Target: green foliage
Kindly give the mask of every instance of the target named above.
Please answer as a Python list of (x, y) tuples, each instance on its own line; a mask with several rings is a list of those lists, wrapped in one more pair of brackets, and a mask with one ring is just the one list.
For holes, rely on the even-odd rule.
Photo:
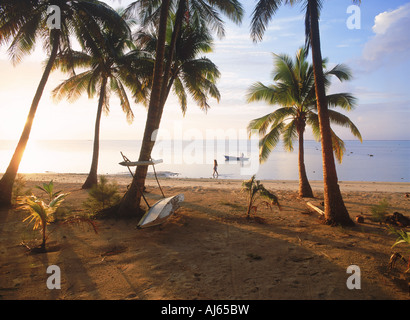
[(276, 205), (280, 210), (281, 208), (277, 196), (268, 190), (261, 184), (259, 180), (255, 180), (255, 174), (251, 178), (251, 179), (243, 181), (242, 186), (242, 191), (248, 194), (248, 203), (247, 218), (250, 218), (250, 214), (252, 210), (255, 212), (257, 211), (258, 204), (265, 204), (268, 208), (272, 208), (273, 205)]
[(371, 207), (372, 220), (376, 222), (383, 222), (386, 220), (387, 212), (389, 205), (388, 201), (386, 199), (382, 199), (378, 204)]
[(394, 247), (400, 244), (407, 244), (409, 248), (407, 249), (410, 249), (410, 233), (402, 230), (395, 230), (394, 228), (390, 228), (392, 233), (397, 235), (398, 237), (396, 241), (392, 247)]
[(102, 210), (115, 205), (121, 200), (120, 196), (118, 192), (118, 187), (116, 183), (109, 183), (106, 177), (100, 175), (99, 179), (99, 183), (91, 188), (89, 192), (89, 196), (87, 200), (82, 205), (87, 209), (93, 214), (94, 214)]
[[(394, 228), (389, 226), (389, 230), (391, 234), (393, 234), (397, 236), (396, 242), (392, 245), (392, 249), (393, 248), (399, 245), (406, 245), (405, 251), (408, 256), (407, 261), (400, 253), (396, 253), (391, 256), (395, 258), (399, 256), (403, 260), (408, 262), (406, 273), (410, 271), (410, 233), (403, 230), (397, 230)], [(394, 260), (393, 262), (391, 257), (391, 261), (390, 264), (394, 264)]]
[(61, 194), (56, 197), (47, 204), (42, 200), (33, 195), (19, 198), (18, 201), (21, 209), (26, 210), (31, 214), (23, 220), (23, 222), (31, 218), (29, 222), (30, 223), (34, 220), (34, 225), (33, 229), (35, 230), (43, 226), (48, 224), (54, 220), (53, 215), (64, 199), (68, 194)]
[(52, 179), (48, 184), (44, 183), (43, 184), (42, 186), (35, 186), (36, 188), (41, 190), (45, 192), (48, 196), (49, 197), (49, 201), (53, 201), (51, 200), (55, 198), (63, 191), (54, 192), (54, 185)]
[(46, 229), (47, 225), (54, 221), (54, 214), (58, 208), (64, 200), (68, 193), (63, 194), (57, 194), (54, 198), (50, 198), (50, 200), (48, 204), (41, 199), (33, 195), (29, 196), (18, 197), (17, 202), (19, 204), (19, 208), (25, 210), (30, 214), (22, 222), (29, 220), (28, 223), (34, 222), (33, 230), (41, 229), (43, 240), (41, 247), (42, 250), (45, 251), (46, 237)]
[[(258, 81), (249, 88), (247, 97), (248, 103), (260, 101), (279, 108), (268, 114), (259, 118), (251, 120), (248, 126), (248, 131), (258, 130), (260, 137), (260, 162), (266, 161), (271, 152), (277, 145), (282, 137), (286, 151), (293, 151), (293, 142), (299, 137), (303, 137), (307, 125), (311, 127), (316, 140), (320, 141), (320, 129), (318, 117), (313, 65), (307, 61), (307, 52), (302, 48), (297, 51), (295, 59), (285, 54), (278, 55), (274, 54), (274, 69), (272, 74), (273, 84), (266, 85)], [(331, 123), (344, 127), (349, 128), (353, 135), (362, 141), (361, 135), (358, 129), (349, 118), (333, 109), (338, 107), (347, 111), (353, 110), (357, 103), (357, 99), (349, 93), (337, 93), (333, 94), (327, 94), (329, 119)], [(347, 66), (340, 64), (329, 70), (324, 70), (325, 82), (325, 89), (330, 88), (333, 76), (342, 81), (351, 80), (351, 72)], [(345, 148), (344, 142), (331, 130), (333, 149), (337, 159), (341, 164)]]
[(26, 181), (23, 175), (17, 175), (13, 185), (12, 198), (12, 204), (16, 204), (17, 202), (18, 197), (25, 196), (27, 196), (31, 194), (31, 190), (26, 188)]

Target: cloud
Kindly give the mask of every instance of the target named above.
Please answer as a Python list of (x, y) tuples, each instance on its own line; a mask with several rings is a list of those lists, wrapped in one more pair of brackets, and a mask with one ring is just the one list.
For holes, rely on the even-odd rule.
[(364, 46), (362, 60), (364, 62), (369, 66), (373, 68), (386, 62), (392, 63), (393, 62), (398, 63), (404, 59), (408, 59), (408, 52), (410, 49), (410, 3), (402, 6), (395, 10), (381, 13), (375, 17), (375, 22), (372, 29), (375, 34)]

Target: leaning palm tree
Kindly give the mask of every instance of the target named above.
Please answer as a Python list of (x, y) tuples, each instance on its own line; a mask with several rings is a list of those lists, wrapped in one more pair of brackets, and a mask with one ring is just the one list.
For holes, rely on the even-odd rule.
[[(157, 30), (157, 35), (158, 39), (155, 59), (156, 63), (154, 71), (153, 84), (145, 129), (140, 152), (139, 161), (146, 161), (150, 160), (152, 151), (155, 144), (155, 135), (153, 135), (159, 128), (164, 107), (166, 101), (169, 79), (177, 45), (177, 40), (180, 36), (184, 23), (194, 28), (200, 25), (208, 27), (217, 32), (219, 36), (224, 36), (223, 22), (220, 16), (220, 12), (224, 14), (234, 22), (240, 23), (243, 15), (243, 10), (241, 4), (236, 0), (222, 0), (218, 1), (204, 0), (179, 0), (148, 1), (140, 0), (132, 3), (129, 7), (129, 11), (139, 12), (145, 20), (143, 21), (142, 25), (151, 26), (159, 26)], [(145, 166), (137, 166), (131, 185), (121, 202), (119, 207), (118, 214), (122, 216), (133, 214), (136, 212), (141, 217), (143, 213), (140, 209), (140, 204), (148, 168)], [(165, 47), (167, 32), (167, 25), (169, 22), (168, 16), (175, 16), (169, 48), (165, 53)]]
[(144, 63), (144, 55), (139, 50), (135, 49), (133, 45), (130, 41), (130, 34), (126, 33), (120, 36), (116, 34), (111, 30), (106, 30), (102, 35), (103, 37), (98, 46), (89, 46), (88, 51), (64, 53), (58, 55), (55, 64), (55, 68), (60, 68), (65, 72), (70, 72), (73, 66), (87, 69), (83, 72), (76, 74), (64, 81), (57, 87), (53, 90), (52, 95), (56, 102), (66, 97), (70, 102), (74, 102), (86, 91), (89, 98), (93, 98), (97, 94), (99, 97), (94, 132), (93, 153), (90, 171), (82, 187), (84, 189), (88, 189), (97, 184), (98, 180), (98, 168), (100, 125), (102, 113), (108, 114), (110, 94), (113, 93), (119, 98), (121, 107), (126, 116), (127, 122), (132, 123), (134, 117), (126, 91), (126, 87), (133, 89), (137, 92), (141, 91), (141, 87), (148, 86), (146, 82), (148, 78), (147, 75), (142, 80), (138, 73), (130, 74), (133, 70), (133, 66)]
[[(281, 105), (278, 109), (260, 118), (252, 120), (247, 127), (249, 131), (253, 129), (259, 130), (261, 136), (260, 145), (260, 161), (264, 162), (282, 137), (286, 151), (293, 151), (293, 141), (298, 139), (299, 196), (304, 197), (313, 197), (313, 192), (307, 177), (304, 160), (304, 136), (306, 125), (311, 125), (316, 139), (320, 141), (320, 132), (317, 111), (317, 105), (313, 72), (313, 66), (306, 61), (306, 49), (299, 49), (294, 61), (288, 55), (274, 55), (274, 70), (272, 76), (274, 80), (274, 84), (267, 86), (259, 82), (250, 87), (248, 95), (248, 102), (263, 101), (271, 105)], [(348, 93), (338, 93), (326, 95), (330, 108), (339, 107), (345, 110), (352, 110), (356, 104), (356, 99)], [(329, 110), (330, 121), (336, 124), (347, 127), (351, 130), (352, 134), (362, 141), (361, 135), (359, 131), (349, 118), (334, 110)], [(326, 87), (330, 85), (332, 76), (336, 77), (341, 81), (349, 80), (351, 76), (350, 70), (342, 65), (337, 65), (329, 71), (325, 71)], [(343, 142), (332, 129), (333, 148), (337, 159), (341, 163), (345, 148)]]
[[(57, 2), (50, 0), (3, 0), (2, 5), (4, 12), (0, 18), (0, 46), (10, 42), (9, 53), (13, 63), (19, 63), (24, 56), (32, 52), (38, 39), (42, 39), (48, 54), (48, 60), (30, 108), (26, 123), (9, 165), (0, 182), (0, 206), (9, 206), (11, 202), (12, 187), (29, 138), (35, 114), (58, 52), (71, 52), (71, 36), (75, 36), (81, 44), (90, 43), (91, 34), (94, 38), (99, 37), (102, 28), (110, 28), (121, 32), (126, 26), (121, 16), (103, 2), (94, 0), (62, 0)], [(55, 28), (49, 29), (48, 21), (52, 13), (48, 10), (50, 6), (57, 4), (60, 10), (60, 29)]]
[[(285, 4), (293, 5), (297, 3), (303, 3), (306, 9), (305, 18), (305, 29), (306, 47), (311, 49), (314, 74), (320, 132), (322, 149), (324, 188), (325, 217), (326, 223), (332, 225), (337, 224), (349, 226), (354, 224), (345, 206), (341, 192), (339, 187), (333, 150), (333, 144), (329, 117), (328, 102), (326, 98), (325, 82), (325, 78), (322, 65), (323, 61), (321, 51), (320, 40), (319, 21), (320, 11), (323, 5), (323, 0), (259, 0), (256, 5), (252, 14), (251, 29), (251, 35), (255, 42), (262, 39), (268, 23), (277, 11), (280, 5)], [(356, 3), (360, 3), (360, 0), (352, 0)]]

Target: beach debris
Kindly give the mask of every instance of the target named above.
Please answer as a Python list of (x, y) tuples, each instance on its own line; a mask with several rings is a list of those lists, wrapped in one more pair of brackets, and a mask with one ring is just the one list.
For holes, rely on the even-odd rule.
[(119, 254), (125, 252), (127, 249), (127, 247), (121, 246), (114, 246), (114, 247), (109, 250), (108, 250), (101, 254), (101, 257), (111, 256)]
[(409, 218), (398, 212), (394, 212), (393, 215), (387, 216), (385, 222), (388, 224), (402, 227), (406, 227), (410, 226), (410, 218)]
[(397, 262), (398, 261), (402, 261), (407, 264), (407, 260), (401, 254), (397, 252), (396, 252), (391, 255), (388, 266), (390, 272), (393, 268), (394, 268)]
[(359, 223), (364, 223), (364, 217), (360, 215), (359, 215), (357, 216), (356, 217), (356, 222)]
[(257, 261), (258, 260), (262, 260), (262, 257), (260, 255), (252, 253), (248, 253), (247, 256), (251, 261), (253, 260)]
[(405, 196), (407, 198), (409, 198), (410, 197), (409, 193), (406, 193)]
[(307, 206), (308, 206), (314, 210), (319, 213), (319, 214), (324, 216), (324, 211), (316, 206), (309, 202), (306, 202)]

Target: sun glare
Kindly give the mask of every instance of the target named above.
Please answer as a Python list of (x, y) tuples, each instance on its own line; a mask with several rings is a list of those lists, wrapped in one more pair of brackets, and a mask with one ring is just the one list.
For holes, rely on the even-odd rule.
[(41, 159), (42, 157), (43, 151), (39, 149), (38, 144), (34, 139), (33, 141), (29, 141), (29, 142), (24, 152), (24, 154), (21, 163), (20, 162), (19, 172), (24, 173), (30, 173), (43, 172), (45, 171), (41, 169), (42, 163)]

